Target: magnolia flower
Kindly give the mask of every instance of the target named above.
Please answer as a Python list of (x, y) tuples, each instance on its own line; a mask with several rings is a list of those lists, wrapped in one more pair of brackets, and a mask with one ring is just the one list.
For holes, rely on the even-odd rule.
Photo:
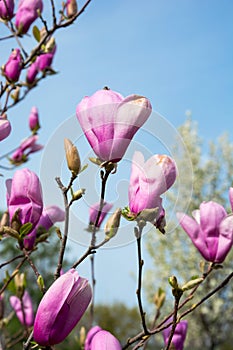
[(0, 18), (2, 18), (4, 20), (8, 20), (12, 18), (14, 14), (14, 0), (0, 0)]
[(27, 138), (28, 139), (23, 140), (18, 148), (12, 155), (10, 159), (10, 161), (12, 164), (19, 165), (27, 161), (30, 154), (38, 151), (42, 149), (43, 147), (42, 145), (38, 144), (37, 145), (38, 135), (33, 135)]
[(9, 121), (9, 119), (8, 121), (5, 114), (1, 116), (0, 117), (0, 141), (1, 141), (8, 137), (11, 131), (11, 125)]
[(32, 63), (31, 64), (28, 69), (27, 72), (26, 76), (26, 80), (29, 85), (34, 83), (35, 81), (35, 79), (38, 73), (38, 67), (37, 60)]
[(209, 262), (222, 263), (229, 252), (233, 244), (233, 215), (228, 215), (223, 206), (213, 201), (201, 203), (199, 210), (195, 210), (192, 214), (193, 214), (194, 219), (183, 213), (176, 213), (181, 226), (191, 239), (193, 244), (199, 251), (202, 256)]
[(37, 234), (37, 229), (41, 228), (47, 231), (57, 222), (60, 222), (65, 220), (65, 212), (57, 206), (56, 205), (52, 205), (47, 207), (43, 209), (42, 214), (36, 226), (33, 231), (28, 234), (24, 239), (24, 247), (29, 250), (31, 250), (34, 246)]
[[(185, 340), (187, 331), (188, 323), (185, 319), (184, 321), (180, 321), (176, 326), (174, 334), (172, 338), (172, 344), (174, 345), (175, 349), (176, 350), (183, 350)], [(170, 335), (172, 327), (172, 326), (169, 327), (163, 330), (163, 336), (165, 344), (166, 346), (168, 343), (168, 342)]]
[(36, 107), (32, 107), (29, 117), (29, 126), (30, 130), (34, 133), (37, 132), (37, 131), (40, 127), (39, 122), (39, 118), (38, 109)]
[(35, 173), (25, 167), (24, 169), (18, 170), (14, 173), (13, 179), (6, 180), (7, 192), (7, 204), (10, 218), (10, 222), (15, 214), (18, 210), (18, 218), (21, 224), (30, 223), (35, 227), (39, 220), (42, 212), (43, 206), (41, 187), (41, 185), (38, 177)]
[(119, 342), (110, 332), (103, 330), (98, 326), (94, 326), (96, 327), (91, 328), (86, 337), (84, 350), (102, 350), (106, 349), (115, 350), (121, 350), (122, 348)]
[[(99, 210), (99, 202), (97, 202), (90, 207), (89, 212), (89, 224), (90, 226), (95, 224)], [(107, 214), (111, 209), (113, 205), (113, 204), (105, 202), (104, 203), (103, 207), (101, 211), (100, 217), (96, 226), (96, 227), (100, 227), (103, 221)]]
[(31, 298), (27, 291), (25, 290), (23, 295), (22, 300), (16, 296), (11, 296), (10, 299), (10, 303), (16, 314), (16, 315), (21, 323), (21, 324), (26, 326), (29, 327), (33, 325), (34, 317), (33, 307)]
[(50, 287), (43, 297), (40, 303), (36, 314), (34, 326), (34, 339), (40, 346), (50, 346), (62, 342), (68, 335), (76, 325), (83, 315), (89, 305), (92, 295), (91, 287), (86, 279), (79, 276), (77, 272), (73, 268), (59, 277)]
[(38, 15), (38, 13), (42, 12), (43, 7), (43, 3), (42, 0), (20, 0), (16, 14), (16, 18), (15, 25), (18, 30), (19, 35), (20, 34), (26, 34), (29, 29), (32, 23), (37, 19)]
[(102, 161), (118, 162), (122, 159), (131, 140), (137, 131), (146, 121), (151, 113), (151, 105), (148, 99), (144, 97), (136, 95), (131, 95), (125, 98), (118, 93), (111, 90), (104, 89), (98, 91), (90, 97), (86, 96), (82, 100), (78, 105), (76, 109), (76, 115), (88, 141), (99, 159)]
[(18, 48), (13, 50), (7, 62), (2, 68), (3, 73), (9, 82), (16, 82), (19, 78), (22, 68), (22, 64), (23, 62), (21, 54), (19, 49)]
[[(135, 152), (132, 161), (132, 167), (128, 192), (129, 202), (129, 208), (132, 215), (137, 216), (140, 212), (145, 211), (140, 215), (148, 216), (148, 221), (152, 222), (158, 228), (163, 232), (164, 220), (165, 212), (162, 206), (162, 199), (160, 196), (172, 186), (175, 181), (177, 173), (176, 165), (173, 159), (166, 155), (155, 155), (146, 161), (145, 161), (141, 152)], [(153, 209), (158, 208), (156, 212), (152, 213), (147, 209)], [(154, 219), (149, 220), (149, 217), (154, 215)]]

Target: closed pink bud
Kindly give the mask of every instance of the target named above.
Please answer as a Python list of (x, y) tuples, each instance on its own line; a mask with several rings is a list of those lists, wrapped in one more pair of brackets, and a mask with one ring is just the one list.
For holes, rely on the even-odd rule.
[(37, 60), (31, 64), (27, 71), (26, 78), (27, 83), (29, 84), (33, 84), (35, 81), (35, 79), (38, 73), (38, 67)]
[(51, 67), (54, 55), (54, 53), (50, 52), (49, 53), (45, 53), (40, 55), (39, 57), (38, 55), (37, 62), (37, 66), (39, 70), (39, 71), (43, 71)]
[(14, 49), (11, 54), (6, 64), (2, 68), (4, 76), (6, 77), (9, 82), (14, 82), (18, 81), (22, 68), (22, 63), (23, 63), (21, 54), (19, 49)]
[(82, 100), (78, 105), (76, 109), (76, 114), (80, 124), (95, 154), (103, 161), (117, 162), (121, 160), (125, 153), (133, 137), (137, 131), (146, 121), (151, 113), (151, 105), (148, 99), (144, 97), (136, 95), (131, 95), (125, 98), (118, 93), (108, 89), (104, 89), (98, 91), (90, 97), (86, 96)]
[(149, 209), (158, 207), (159, 209), (158, 213), (159, 217), (163, 214), (162, 201), (160, 196), (172, 186), (175, 181), (177, 172), (175, 161), (167, 155), (155, 155), (146, 161), (145, 161), (141, 152), (135, 152), (132, 161), (132, 167), (129, 188), (129, 206), (130, 210), (133, 214), (137, 214), (145, 209)]
[(18, 214), (21, 224), (32, 223), (34, 228), (39, 220), (42, 213), (43, 205), (42, 197), (41, 186), (38, 176), (33, 172), (25, 167), (24, 169), (18, 170), (14, 173), (13, 179), (9, 179), (6, 181), (7, 191), (7, 201), (8, 209), (10, 217), (10, 222), (13, 217), (16, 211), (19, 210), (19, 214)]
[(194, 246), (198, 249), (200, 253), (207, 261), (217, 263), (223, 263), (233, 244), (233, 215), (227, 216), (227, 213), (221, 205), (212, 201), (201, 203), (199, 210), (195, 210), (192, 214), (193, 214), (194, 219), (183, 213), (176, 213), (181, 226), (191, 239)]
[(0, 18), (2, 18), (4, 20), (9, 20), (13, 17), (14, 13), (14, 0), (0, 0)]
[(42, 0), (20, 0), (16, 14), (16, 18), (15, 25), (18, 30), (19, 34), (23, 34), (27, 33), (32, 23), (36, 20), (38, 16), (38, 12), (42, 12), (43, 7), (43, 3)]
[(31, 298), (27, 291), (25, 290), (21, 301), (20, 298), (19, 298), (15, 296), (11, 296), (10, 299), (10, 303), (16, 314), (16, 315), (21, 323), (21, 324), (26, 326), (29, 327), (33, 325), (34, 317), (33, 307)]
[(5, 114), (1, 116), (0, 117), (0, 141), (1, 141), (8, 137), (11, 131), (11, 125), (9, 121), (9, 119), (8, 121)]
[(76, 325), (85, 312), (92, 298), (92, 291), (90, 285), (86, 279), (79, 276), (77, 272), (73, 268), (59, 277), (50, 287), (43, 297), (40, 303), (36, 314), (34, 326), (34, 339), (40, 346), (50, 346), (62, 342), (68, 335)]
[(37, 132), (37, 131), (40, 127), (39, 122), (39, 118), (38, 109), (36, 107), (32, 107), (29, 117), (29, 126), (30, 130), (34, 133)]
[(117, 350), (121, 350), (122, 348), (119, 341), (109, 332), (101, 329), (100, 327), (96, 326), (95, 326), (88, 332), (85, 344), (84, 350), (102, 350), (106, 349)]
[[(176, 327), (175, 330), (174, 334), (172, 338), (172, 345), (174, 346), (175, 350), (183, 350), (186, 336), (187, 333), (188, 323), (186, 320), (179, 322)], [(172, 327), (173, 326), (167, 327), (169, 328), (164, 329), (163, 334), (164, 341), (167, 346), (169, 339)]]
[(95, 326), (91, 328), (88, 332), (86, 336), (84, 348), (86, 350), (90, 350), (91, 344), (93, 338), (96, 333), (102, 330), (101, 327), (97, 326)]

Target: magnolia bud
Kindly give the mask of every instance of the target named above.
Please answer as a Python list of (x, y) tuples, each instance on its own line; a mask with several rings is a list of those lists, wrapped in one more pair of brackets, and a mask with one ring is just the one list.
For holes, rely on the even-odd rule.
[(85, 195), (85, 189), (79, 189), (81, 190), (77, 190), (77, 191), (72, 193), (72, 199), (73, 201), (78, 200), (83, 196), (84, 193)]
[(37, 279), (37, 284), (41, 291), (43, 292), (45, 287), (43, 278), (40, 274)]
[(99, 166), (103, 163), (101, 159), (93, 157), (89, 157), (89, 160), (94, 164), (98, 165)]
[(172, 276), (168, 278), (168, 281), (171, 286), (175, 289), (178, 289), (179, 288), (178, 283), (176, 276)]
[(55, 38), (53, 37), (51, 37), (47, 42), (45, 46), (45, 52), (53, 52), (54, 48), (55, 50), (56, 45)]
[(182, 291), (184, 291), (192, 289), (197, 286), (201, 283), (203, 282), (204, 278), (196, 278), (192, 280), (191, 280), (186, 283), (181, 287)]
[(13, 102), (18, 102), (20, 93), (20, 88), (21, 87), (17, 86), (14, 92), (14, 93), (11, 94), (11, 98), (15, 101)]
[(20, 299), (23, 296), (26, 284), (25, 274), (23, 273), (19, 273), (21, 274), (16, 274), (16, 277), (15, 275), (14, 279), (16, 290), (17, 295)]
[(0, 223), (0, 227), (3, 226), (8, 226), (9, 224), (9, 212), (7, 211), (5, 211), (2, 215)]
[(84, 326), (82, 326), (80, 330), (79, 337), (80, 344), (83, 348), (84, 347), (86, 335), (86, 331)]
[(121, 214), (121, 210), (119, 207), (110, 217), (107, 222), (104, 229), (105, 233), (107, 239), (110, 239), (115, 236), (118, 230), (120, 223)]
[(65, 138), (64, 141), (64, 146), (66, 155), (67, 163), (68, 167), (74, 175), (78, 175), (79, 171), (80, 173), (80, 168), (81, 164), (79, 154), (77, 149), (69, 139)]
[(163, 306), (166, 296), (166, 295), (163, 289), (162, 288), (158, 288), (160, 289), (155, 293), (154, 300), (154, 302), (157, 308), (159, 309)]
[(67, 0), (66, 5), (66, 13), (68, 18), (70, 18), (74, 16), (78, 11), (77, 3), (76, 0)]

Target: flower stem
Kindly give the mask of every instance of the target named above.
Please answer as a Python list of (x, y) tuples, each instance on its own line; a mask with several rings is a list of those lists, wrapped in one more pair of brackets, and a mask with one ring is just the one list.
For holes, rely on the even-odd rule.
[(144, 335), (146, 335), (149, 333), (147, 327), (145, 318), (145, 314), (142, 303), (142, 271), (144, 262), (142, 258), (142, 254), (141, 241), (142, 232), (144, 225), (142, 225), (139, 223), (138, 222), (138, 227), (135, 227), (135, 234), (137, 241), (137, 246), (138, 266), (138, 284), (136, 292), (137, 297), (138, 301), (138, 305), (141, 318), (142, 326), (144, 331)]

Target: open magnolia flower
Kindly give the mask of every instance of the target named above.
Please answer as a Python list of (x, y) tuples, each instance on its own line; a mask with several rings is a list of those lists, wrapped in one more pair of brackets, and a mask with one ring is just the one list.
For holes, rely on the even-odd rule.
[(193, 243), (200, 253), (207, 261), (217, 263), (223, 263), (233, 244), (233, 215), (228, 215), (223, 206), (213, 201), (201, 203), (199, 210), (192, 212), (194, 219), (183, 213), (176, 213), (181, 226), (189, 236)]
[(137, 151), (134, 154), (132, 161), (132, 166), (128, 192), (129, 202), (129, 211), (128, 216), (134, 218), (138, 217), (155, 225), (160, 231), (164, 233), (165, 219), (165, 211), (162, 205), (162, 199), (160, 196), (170, 188), (176, 180), (177, 170), (175, 161), (170, 157), (166, 155), (161, 155), (157, 154), (145, 161), (142, 153)]
[(136, 95), (131, 95), (125, 98), (120, 94), (114, 91), (107, 89), (98, 90), (98, 91), (90, 97), (86, 96), (82, 100), (78, 105), (76, 109), (76, 115), (88, 141), (98, 158), (102, 161), (110, 161), (115, 163), (120, 161), (124, 155), (133, 137), (137, 131), (146, 121), (150, 115), (152, 108), (149, 100), (144, 97)]

